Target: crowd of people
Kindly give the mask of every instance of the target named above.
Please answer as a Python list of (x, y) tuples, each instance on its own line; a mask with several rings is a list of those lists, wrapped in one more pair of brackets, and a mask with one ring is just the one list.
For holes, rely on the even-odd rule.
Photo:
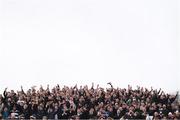
[(178, 93), (174, 95), (169, 94), (164, 92), (160, 89), (149, 89), (137, 86), (134, 90), (129, 84), (127, 89), (114, 88), (112, 84), (108, 83), (110, 86), (107, 88), (101, 88), (98, 84), (95, 88), (94, 84), (89, 88), (86, 86), (81, 86), (78, 88), (76, 84), (74, 87), (70, 87), (64, 86), (62, 88), (58, 85), (51, 89), (50, 90), (49, 85), (45, 88), (41, 87), (38, 89), (33, 87), (25, 92), (21, 86), (21, 90), (16, 92), (13, 90), (8, 91), (6, 87), (4, 93), (0, 94), (0, 119), (149, 119), (147, 120), (156, 119), (180, 119), (180, 105), (177, 99)]

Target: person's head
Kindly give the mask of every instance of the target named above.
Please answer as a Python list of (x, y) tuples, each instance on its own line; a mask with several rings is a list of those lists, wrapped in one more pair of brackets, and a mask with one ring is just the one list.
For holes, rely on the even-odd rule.
[(39, 111), (43, 110), (43, 107), (41, 105), (38, 105), (38, 110), (41, 110)]
[(8, 98), (8, 102), (11, 102), (12, 100), (9, 96)]
[(42, 119), (43, 120), (48, 120), (47, 116), (43, 116)]
[(94, 114), (94, 108), (90, 108), (89, 113), (89, 114), (93, 115), (91, 114)]
[(154, 112), (154, 117), (153, 115), (154, 119), (160, 119), (160, 117), (158, 113), (159, 112)]
[(6, 106), (4, 109), (4, 112), (8, 112), (8, 108)]
[(13, 108), (13, 111), (16, 111), (16, 106), (14, 104)]
[(166, 105), (164, 103), (162, 107), (164, 108), (162, 109), (166, 109)]
[(19, 102), (20, 107), (21, 106), (24, 106), (24, 102)]
[(175, 117), (176, 119), (180, 119), (180, 112), (177, 110), (175, 113)]
[(110, 111), (112, 114), (113, 110), (113, 108), (112, 105), (109, 109), (109, 113)]
[(28, 105), (26, 104), (24, 104), (23, 109), (27, 109), (28, 107)]
[(165, 98), (163, 94), (162, 96), (161, 94), (160, 99), (164, 99)]
[(75, 116), (75, 120), (80, 120), (80, 118), (77, 114), (77, 116)]
[(173, 119), (173, 115), (170, 111), (168, 114), (168, 119)]
[(49, 113), (53, 112), (53, 108), (51, 107), (48, 108), (48, 113)]
[(167, 118), (164, 114), (162, 117), (162, 120), (167, 120)]
[(123, 103), (122, 106), (123, 109), (125, 109), (127, 105), (125, 104), (127, 103)]

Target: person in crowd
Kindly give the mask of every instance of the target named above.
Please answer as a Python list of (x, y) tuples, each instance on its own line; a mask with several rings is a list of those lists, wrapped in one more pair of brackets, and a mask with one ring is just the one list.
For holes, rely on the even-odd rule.
[(81, 86), (78, 88), (76, 84), (74, 87), (69, 87), (65, 86), (62, 88), (58, 85), (50, 90), (49, 85), (44, 89), (41, 85), (39, 89), (35, 89), (35, 87), (33, 87), (26, 92), (25, 93), (22, 86), (20, 91), (15, 92), (12, 90), (7, 92), (7, 87), (4, 91), (2, 96), (0, 93), (0, 119), (145, 119), (149, 120), (154, 119), (180, 119), (180, 105), (177, 99), (178, 93), (175, 95), (173, 95), (166, 93), (160, 89), (159, 90), (151, 88), (149, 91), (147, 88), (137, 86), (136, 90), (132, 88), (129, 84), (127, 89), (114, 88), (112, 84), (108, 83), (111, 87), (106, 89), (99, 87), (99, 85), (95, 88), (93, 83), (91, 88), (88, 88), (88, 86)]

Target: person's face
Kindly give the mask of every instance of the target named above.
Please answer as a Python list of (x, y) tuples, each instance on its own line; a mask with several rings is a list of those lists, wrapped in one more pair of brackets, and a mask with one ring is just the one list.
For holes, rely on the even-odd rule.
[(91, 114), (93, 114), (94, 110), (92, 107), (89, 112)]
[(163, 99), (165, 97), (162, 95), (161, 94), (160, 99)]
[(122, 111), (124, 109), (121, 107), (119, 107), (119, 110)]
[(114, 104), (116, 102), (112, 101), (111, 103)]
[(119, 101), (119, 99), (116, 99), (116, 103), (120, 102)]
[(38, 106), (38, 110), (42, 110), (44, 109), (40, 106)]
[(117, 102), (115, 105), (115, 109), (118, 109), (119, 106)]
[(14, 112), (16, 109), (16, 107), (13, 107)]
[(154, 110), (154, 108), (152, 106), (148, 109), (153, 110)]
[(11, 98), (8, 98), (9, 103), (11, 100)]
[(76, 116), (75, 120), (80, 120), (80, 117), (78, 116)]
[(22, 102), (20, 102), (20, 106), (23, 106), (25, 104)]
[(80, 113), (81, 111), (81, 109), (77, 109), (77, 113)]
[(8, 111), (7, 107), (5, 107), (4, 110), (6, 113)]
[(168, 114), (168, 118), (173, 118), (173, 115), (172, 114)]
[(55, 110), (58, 110), (58, 105), (55, 105), (54, 109), (55, 107)]
[(158, 115), (157, 111), (156, 113), (155, 111), (154, 116), (157, 117)]
[(28, 105), (26, 103), (24, 106), (24, 109), (27, 109)]
[(51, 108), (49, 108), (49, 112), (53, 112), (53, 109)]
[(124, 104), (121, 106), (124, 108), (126, 108), (126, 105)]
[(113, 110), (113, 108), (111, 106), (109, 110), (111, 113)]
[(166, 109), (166, 105), (163, 105), (163, 109)]

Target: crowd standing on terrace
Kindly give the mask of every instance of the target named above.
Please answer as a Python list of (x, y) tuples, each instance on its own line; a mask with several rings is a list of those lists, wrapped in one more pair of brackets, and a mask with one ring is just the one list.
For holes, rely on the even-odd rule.
[(91, 87), (85, 86), (78, 88), (76, 84), (74, 87), (69, 87), (65, 86), (62, 88), (58, 85), (51, 89), (49, 88), (49, 84), (45, 89), (41, 86), (38, 90), (34, 87), (25, 92), (21, 86), (21, 90), (16, 92), (13, 90), (8, 91), (7, 87), (1, 95), (0, 93), (0, 119), (122, 119), (145, 119), (149, 120), (154, 119), (180, 119), (180, 105), (177, 100), (178, 92), (175, 96), (164, 92), (160, 89), (149, 89), (137, 86), (134, 90), (129, 84), (127, 89), (114, 88), (112, 84), (108, 83), (110, 87), (105, 89), (98, 86), (97, 84), (96, 88), (93, 83)]

